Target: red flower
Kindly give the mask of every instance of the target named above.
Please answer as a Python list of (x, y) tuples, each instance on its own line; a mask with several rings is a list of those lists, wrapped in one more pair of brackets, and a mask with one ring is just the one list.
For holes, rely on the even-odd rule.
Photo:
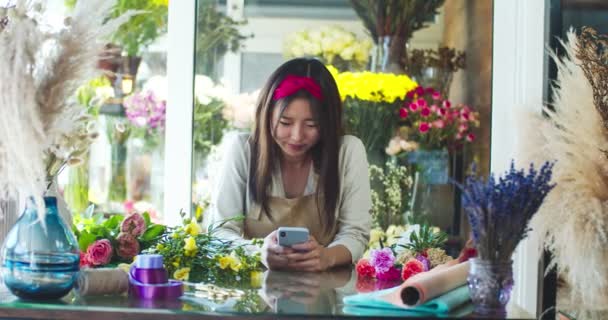
[(399, 112), (399, 116), (403, 119), (403, 118), (407, 118), (408, 114), (408, 112), (406, 108), (400, 108)]
[(466, 261), (471, 258), (473, 258), (477, 256), (477, 251), (475, 248), (471, 247), (465, 247), (461, 252), (458, 258), (459, 263), (465, 262)]
[(401, 276), (404, 281), (408, 279), (412, 276), (419, 273), (424, 272), (424, 267), (423, 263), (416, 259), (410, 259), (403, 267), (402, 273)]
[(376, 281), (374, 278), (366, 277), (358, 277), (356, 283), (356, 288), (357, 292), (362, 293), (375, 291), (376, 289)]
[(444, 100), (443, 103), (443, 107), (445, 108), (449, 108), (447, 109), (451, 108), (451, 102), (448, 100)]
[(419, 126), (419, 130), (421, 133), (425, 133), (429, 131), (430, 127), (431, 126), (427, 123), (425, 122), (421, 122)]
[(469, 142), (473, 142), (475, 139), (476, 138), (474, 134), (471, 133), (467, 135), (466, 140)]
[(375, 275), (375, 268), (371, 265), (367, 259), (360, 259), (357, 264), (356, 266), (356, 270), (359, 277), (374, 277)]
[(431, 110), (429, 108), (425, 107), (421, 110), (421, 115), (424, 117), (426, 117), (430, 115), (431, 114)]
[(80, 253), (79, 266), (81, 268), (90, 267), (91, 265), (91, 264), (88, 260), (87, 256), (85, 253), (81, 251)]
[(385, 272), (376, 274), (376, 277), (378, 280), (390, 282), (394, 281), (399, 280), (400, 272), (400, 270), (393, 266), (392, 266)]
[(409, 109), (412, 111), (416, 111), (418, 109), (418, 105), (415, 103), (410, 103), (409, 105)]

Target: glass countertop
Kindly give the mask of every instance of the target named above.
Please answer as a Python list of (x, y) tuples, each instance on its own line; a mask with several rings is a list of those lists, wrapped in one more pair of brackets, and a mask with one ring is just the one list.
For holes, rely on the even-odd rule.
[[(186, 294), (178, 301), (151, 301), (130, 299), (126, 294), (111, 296), (81, 296), (73, 291), (61, 300), (43, 302), (22, 300), (13, 295), (3, 285), (0, 291), (0, 317), (39, 319), (84, 319), (90, 315), (107, 319), (122, 319), (128, 314), (128, 319), (148, 319), (152, 316), (156, 319), (200, 319), (222, 316), (246, 317), (254, 315), (276, 318), (315, 318), (392, 317), (432, 318), (432, 315), (413, 312), (402, 312), (389, 314), (385, 311), (373, 309), (353, 310), (344, 305), (343, 298), (363, 290), (380, 289), (397, 285), (386, 283), (381, 286), (375, 283), (357, 281), (357, 276), (352, 268), (345, 268), (319, 273), (304, 273), (265, 271), (262, 287), (258, 289), (244, 288), (226, 288), (218, 284), (199, 284), (185, 287)], [(441, 318), (480, 318), (471, 313), (473, 308), (470, 303)], [(509, 309), (507, 319), (534, 319), (522, 312)]]

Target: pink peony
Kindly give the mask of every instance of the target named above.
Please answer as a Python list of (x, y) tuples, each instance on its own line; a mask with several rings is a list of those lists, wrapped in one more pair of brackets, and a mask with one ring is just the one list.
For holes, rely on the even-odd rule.
[(112, 255), (113, 248), (109, 240), (105, 239), (101, 239), (96, 241), (88, 246), (84, 259), (89, 265), (98, 266), (106, 265), (110, 262)]
[(426, 100), (421, 98), (422, 99), (418, 99), (417, 102), (416, 102), (418, 106), (422, 107), (426, 107), (427, 105), (427, 104)]
[(130, 259), (136, 256), (139, 252), (140, 248), (139, 243), (136, 238), (132, 235), (128, 233), (120, 233), (116, 239), (118, 243), (118, 247), (117, 251), (117, 255), (125, 259)]
[(437, 100), (441, 99), (441, 94), (438, 92), (436, 91), (432, 93), (432, 98), (433, 100)]
[(451, 108), (451, 102), (448, 100), (444, 100), (442, 104), (443, 104), (443, 107), (448, 109)]
[(126, 217), (123, 221), (121, 225), (121, 232), (130, 234), (136, 237), (142, 235), (145, 230), (145, 221), (143, 217), (138, 213), (132, 213)]
[(408, 114), (408, 112), (406, 108), (400, 108), (399, 113), (400, 118), (407, 118)]
[(371, 250), (370, 255), (369, 263), (375, 268), (376, 274), (387, 272), (393, 266), (395, 259), (394, 255), (391, 249), (386, 247), (378, 250)]
[(475, 139), (476, 138), (474, 134), (470, 133), (466, 136), (466, 140), (469, 142), (473, 142)]
[(363, 277), (374, 277), (375, 275), (375, 269), (369, 262), (369, 260), (365, 259), (361, 259), (357, 262), (356, 267), (356, 269), (358, 276)]
[(377, 279), (383, 281), (395, 281), (400, 279), (401, 273), (399, 269), (393, 266), (392, 266), (386, 271), (381, 273), (377, 273), (376, 276)]
[(409, 109), (412, 111), (416, 111), (418, 109), (418, 105), (415, 103), (410, 103), (409, 105)]

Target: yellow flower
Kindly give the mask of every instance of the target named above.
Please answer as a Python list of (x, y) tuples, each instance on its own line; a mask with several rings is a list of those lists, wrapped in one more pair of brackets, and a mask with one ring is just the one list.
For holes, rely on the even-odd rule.
[(194, 218), (185, 226), (185, 229), (184, 229), (186, 233), (192, 235), (190, 236), (195, 236), (199, 234), (201, 230), (200, 226), (199, 225)]
[(180, 264), (180, 259), (181, 261), (180, 257), (179, 257), (175, 258), (175, 259), (172, 264), (173, 266), (178, 267)]
[(163, 250), (164, 249), (164, 245), (161, 243), (160, 243), (156, 246), (156, 250), (159, 251)]
[(260, 288), (263, 280), (263, 273), (260, 271), (255, 270), (250, 272), (250, 283), (253, 288)]
[(230, 256), (224, 256), (219, 258), (219, 265), (221, 269), (225, 269), (230, 266), (233, 262), (234, 258)]
[(196, 253), (198, 249), (196, 243), (196, 241), (194, 237), (190, 236), (184, 240), (185, 243), (184, 248), (186, 257), (187, 256), (194, 256)]
[(180, 280), (184, 281), (188, 280), (189, 276), (190, 268), (186, 267), (184, 268), (182, 268), (175, 271), (173, 276), (175, 280)]
[(372, 229), (370, 233), (370, 238), (369, 242), (370, 246), (371, 247), (379, 243), (380, 239), (381, 239), (385, 236), (384, 231), (378, 228), (374, 228), (376, 229)]
[(366, 101), (377, 102), (383, 102), (392, 103), (397, 99), (404, 99), (407, 92), (417, 87), (417, 83), (415, 82), (406, 75), (399, 75), (387, 73), (375, 73), (367, 71), (361, 72), (345, 72), (339, 73), (336, 68), (329, 66), (328, 68), (334, 77), (338, 86), (343, 101), (348, 97)]
[(230, 256), (232, 259), (230, 262), (230, 267), (233, 271), (237, 272), (241, 269), (242, 265), (240, 258), (238, 257), (234, 251), (233, 251)]

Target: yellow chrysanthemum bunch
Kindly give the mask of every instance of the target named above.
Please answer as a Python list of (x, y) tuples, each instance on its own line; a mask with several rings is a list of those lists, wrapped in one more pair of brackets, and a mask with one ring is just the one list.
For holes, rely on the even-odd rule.
[(367, 71), (361, 72), (340, 72), (332, 66), (328, 66), (329, 70), (335, 78), (342, 100), (344, 100), (349, 97), (372, 102), (382, 102), (393, 103), (398, 99), (403, 100), (407, 92), (417, 87), (417, 83), (415, 82), (406, 75), (399, 75), (388, 73), (375, 73)]

